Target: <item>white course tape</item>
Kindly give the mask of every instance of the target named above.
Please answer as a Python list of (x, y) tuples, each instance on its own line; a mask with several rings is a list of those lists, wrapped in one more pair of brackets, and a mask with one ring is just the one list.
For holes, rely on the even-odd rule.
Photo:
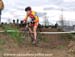
[[(71, 31), (67, 32), (39, 32), (37, 33), (44, 34), (62, 34), (71, 33), (75, 33), (75, 31)], [(0, 31), (0, 33), (3, 32), (25, 32), (23, 31), (18, 31), (12, 30), (9, 30), (5, 31)], [(27, 33), (27, 32), (26, 31), (26, 33)]]

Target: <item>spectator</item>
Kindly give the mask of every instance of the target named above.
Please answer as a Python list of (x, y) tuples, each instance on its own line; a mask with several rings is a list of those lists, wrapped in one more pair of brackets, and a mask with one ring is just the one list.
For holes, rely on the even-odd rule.
[(2, 0), (0, 0), (0, 22), (1, 24), (1, 19), (2, 11), (4, 8), (4, 4)]

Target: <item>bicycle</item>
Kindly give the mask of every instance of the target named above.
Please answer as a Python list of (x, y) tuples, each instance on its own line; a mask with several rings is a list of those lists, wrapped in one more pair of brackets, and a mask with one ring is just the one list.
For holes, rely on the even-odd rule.
[[(31, 40), (32, 41), (28, 41), (32, 43), (34, 39), (33, 40), (33, 36), (31, 36), (28, 28), (29, 28), (29, 24), (31, 23), (24, 23), (26, 24), (22, 24), (25, 25), (23, 31), (22, 29), (23, 33), (23, 37), (24, 36), (23, 38), (25, 39), (25, 41)], [(37, 45), (40, 41), (40, 39), (37, 35)], [(40, 31), (41, 31), (39, 27), (38, 25), (39, 32)], [(39, 35), (39, 34), (38, 33), (38, 35)], [(25, 42), (24, 41), (24, 43), (25, 43)]]

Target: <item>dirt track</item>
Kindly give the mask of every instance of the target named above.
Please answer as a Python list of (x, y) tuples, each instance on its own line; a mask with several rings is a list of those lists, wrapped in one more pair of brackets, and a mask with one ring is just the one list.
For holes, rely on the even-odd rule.
[[(9, 34), (4, 33), (0, 33), (0, 40), (6, 41), (0, 44), (0, 55), (1, 53), (0, 57), (4, 57), (3, 56), (3, 54), (9, 53), (14, 54), (27, 54), (25, 53), (31, 54), (35, 54), (39, 53), (44, 54), (49, 54), (51, 55), (47, 57), (75, 57), (74, 53), (75, 55), (74, 51), (75, 53), (75, 49), (73, 49), (75, 46), (74, 42), (75, 44), (74, 40), (70, 46), (72, 45), (72, 47), (68, 48), (69, 43), (70, 44), (69, 40), (68, 42), (66, 38), (64, 42), (64, 38), (63, 40), (61, 35), (43, 35), (45, 36), (40, 35), (42, 36), (42, 40), (41, 40), (39, 45), (38, 46), (38, 47), (33, 46), (30, 41), (31, 40), (26, 40), (24, 44), (20, 45), (19, 45), (9, 36), (7, 35)], [(19, 57), (20, 56), (4, 56), (5, 57)], [(42, 57), (46, 57), (48, 56), (44, 56)], [(23, 57), (21, 55), (20, 57)], [(40, 57), (42, 56), (37, 56)], [(26, 57), (28, 57), (27, 55)]]

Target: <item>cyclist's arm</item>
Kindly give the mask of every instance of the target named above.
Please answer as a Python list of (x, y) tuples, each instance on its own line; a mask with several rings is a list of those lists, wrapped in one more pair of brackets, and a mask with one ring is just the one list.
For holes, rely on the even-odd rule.
[(26, 18), (25, 16), (24, 21), (27, 21), (28, 17), (28, 15), (26, 15)]

